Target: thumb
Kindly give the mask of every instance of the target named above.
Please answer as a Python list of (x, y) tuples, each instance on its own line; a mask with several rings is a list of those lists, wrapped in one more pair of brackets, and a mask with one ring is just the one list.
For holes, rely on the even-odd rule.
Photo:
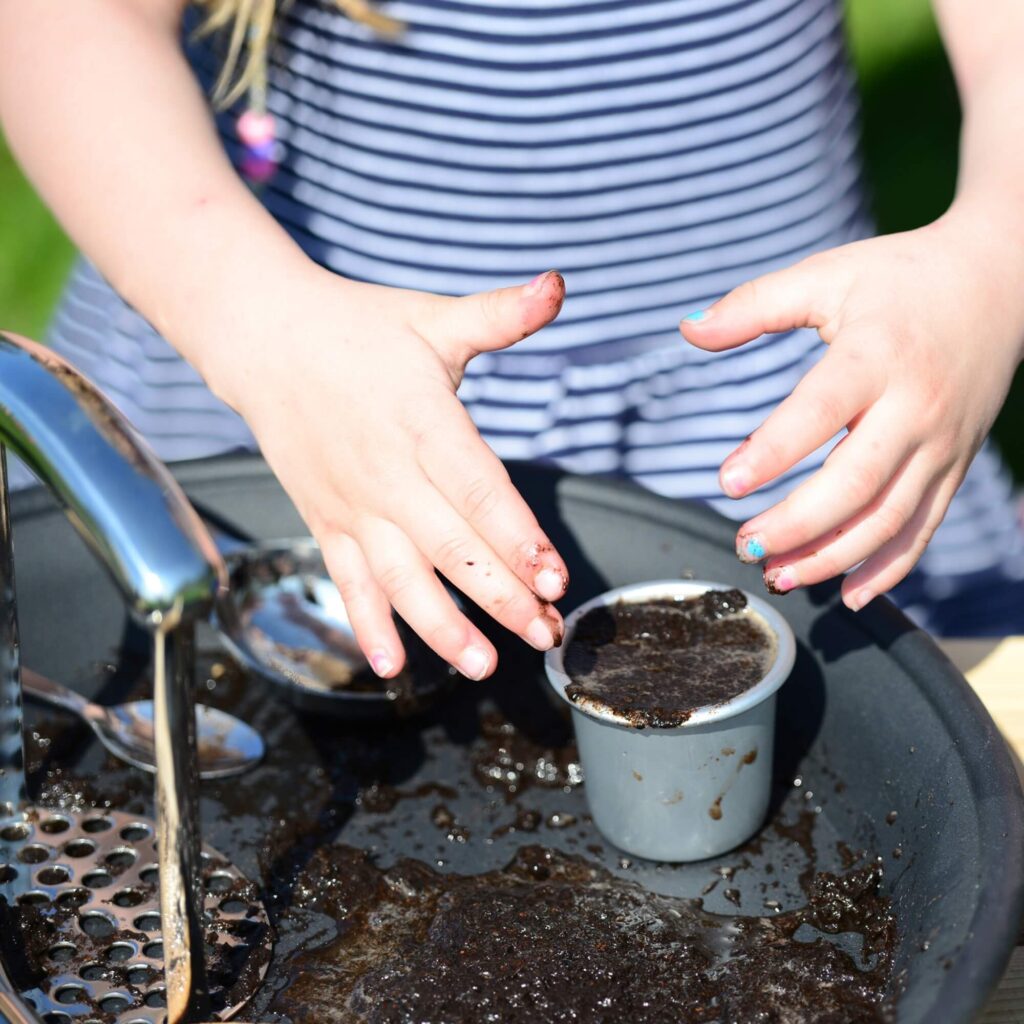
[(430, 330), (434, 345), (462, 366), (481, 352), (504, 349), (529, 336), (553, 320), (561, 310), (565, 295), (565, 283), (560, 273), (552, 270), (539, 275), (527, 284), (494, 290), (453, 299), (447, 298), (435, 305)]
[(776, 333), (803, 327), (825, 328), (832, 318), (826, 296), (829, 289), (822, 262), (813, 257), (783, 270), (773, 272), (740, 285), (708, 308), (688, 314), (680, 323), (680, 331), (688, 342), (702, 349), (716, 351), (734, 348), (767, 333)]

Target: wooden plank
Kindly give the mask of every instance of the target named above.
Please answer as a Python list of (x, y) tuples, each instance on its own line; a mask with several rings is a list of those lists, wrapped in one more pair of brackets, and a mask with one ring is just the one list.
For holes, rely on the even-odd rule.
[[(1015, 636), (1003, 639), (987, 640), (964, 639), (937, 641), (944, 651), (964, 674), (990, 713), (1006, 739), (1017, 764), (1018, 772), (1024, 781), (1024, 664), (1024, 637)], [(977, 1024), (1024, 1024), (1024, 947), (1018, 946), (1013, 953), (1007, 970)]]
[(939, 640), (940, 647), (963, 672), (997, 724), (1018, 759), (1024, 760), (1024, 636), (1014, 636), (999, 640)]
[(1024, 1024), (1024, 947), (1017, 947), (1013, 953), (1005, 975), (982, 1014), (978, 1019), (978, 1024)]

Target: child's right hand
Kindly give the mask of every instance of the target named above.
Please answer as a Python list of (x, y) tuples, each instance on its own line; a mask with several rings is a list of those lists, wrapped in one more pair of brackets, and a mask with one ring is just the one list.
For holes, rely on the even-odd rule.
[(339, 588), (362, 649), (379, 675), (394, 676), (403, 666), (404, 653), (392, 619), (392, 606), (430, 647), (469, 678), (480, 679), (492, 673), (497, 661), (493, 646), (452, 603), (434, 568), (503, 625), (542, 651), (561, 641), (563, 620), (549, 603), (564, 595), (567, 571), (499, 461), (480, 437), (456, 395), (466, 364), (478, 353), (506, 348), (536, 331), (558, 315), (565, 294), (562, 276), (550, 271), (527, 285), (457, 299), (351, 282), (319, 270), (287, 299), (295, 328), (220, 346), (203, 369), (212, 388), (245, 417), (269, 462), (321, 546), (329, 572)]

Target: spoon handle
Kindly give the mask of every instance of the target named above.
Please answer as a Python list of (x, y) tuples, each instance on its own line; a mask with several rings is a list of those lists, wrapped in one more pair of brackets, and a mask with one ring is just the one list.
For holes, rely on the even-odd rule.
[(88, 719), (92, 704), (78, 693), (23, 666), (21, 670), (23, 686), (27, 694)]

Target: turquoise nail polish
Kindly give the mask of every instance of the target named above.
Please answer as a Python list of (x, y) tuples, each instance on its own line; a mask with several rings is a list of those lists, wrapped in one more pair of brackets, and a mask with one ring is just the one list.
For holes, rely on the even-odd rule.
[(697, 310), (688, 314), (683, 318), (684, 322), (699, 322), (707, 318), (708, 314), (706, 310), (702, 309), (701, 310)]
[(763, 544), (757, 537), (751, 537), (746, 542), (745, 548), (747, 556), (756, 560), (764, 559), (766, 552)]

